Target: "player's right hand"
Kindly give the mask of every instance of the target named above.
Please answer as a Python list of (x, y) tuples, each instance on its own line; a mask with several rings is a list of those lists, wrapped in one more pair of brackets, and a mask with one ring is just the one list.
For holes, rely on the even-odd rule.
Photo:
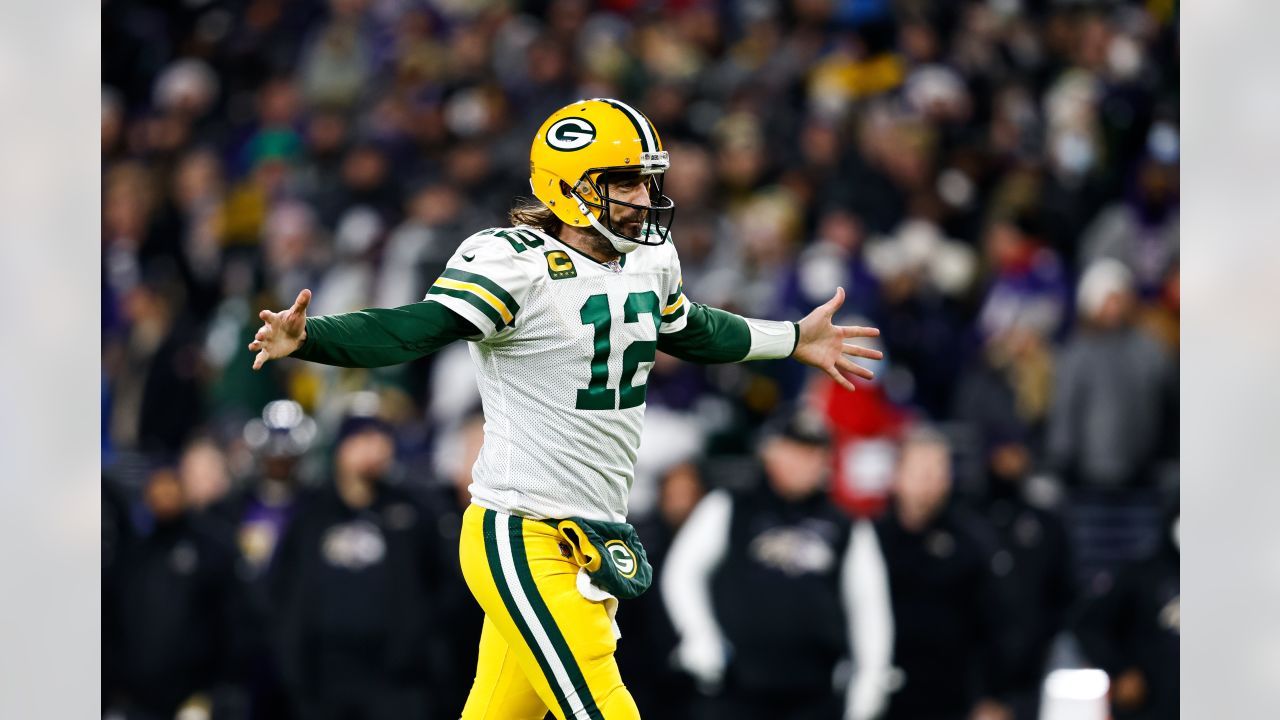
[(266, 361), (286, 357), (298, 349), (306, 337), (306, 310), (311, 298), (311, 291), (303, 288), (292, 307), (278, 313), (263, 309), (258, 315), (264, 324), (256, 333), (254, 341), (248, 345), (249, 350), (257, 352), (253, 364), (254, 371), (260, 369)]

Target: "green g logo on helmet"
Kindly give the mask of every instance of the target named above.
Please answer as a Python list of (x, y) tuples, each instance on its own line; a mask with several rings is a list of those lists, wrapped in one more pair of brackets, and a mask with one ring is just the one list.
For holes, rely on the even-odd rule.
[(606, 551), (621, 576), (629, 579), (634, 577), (638, 569), (638, 563), (633, 551), (621, 540), (611, 540), (605, 544)]
[(553, 148), (563, 151), (573, 151), (588, 146), (596, 137), (596, 130), (593, 124), (582, 117), (567, 117), (553, 124), (546, 132), (546, 142)]

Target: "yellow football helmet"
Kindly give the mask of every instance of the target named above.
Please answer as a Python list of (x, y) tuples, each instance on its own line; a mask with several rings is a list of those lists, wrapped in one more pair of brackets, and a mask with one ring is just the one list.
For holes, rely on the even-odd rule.
[[(543, 123), (533, 141), (530, 153), (530, 182), (533, 193), (564, 223), (578, 227), (592, 227), (606, 237), (619, 252), (627, 253), (642, 245), (660, 245), (666, 241), (674, 214), (674, 202), (662, 193), (662, 178), (669, 165), (669, 158), (653, 125), (643, 114), (626, 104), (612, 99), (580, 100), (555, 112)], [(640, 174), (649, 185), (650, 205), (638, 205), (609, 197), (609, 178), (619, 173)], [(614, 225), (610, 209), (615, 204), (641, 211), (641, 230), (638, 237), (629, 236)]]

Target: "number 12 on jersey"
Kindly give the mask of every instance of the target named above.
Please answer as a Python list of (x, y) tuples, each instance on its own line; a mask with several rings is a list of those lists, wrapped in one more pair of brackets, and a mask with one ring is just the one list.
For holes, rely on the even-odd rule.
[[(583, 325), (591, 325), (594, 329), (594, 348), (590, 368), (590, 380), (587, 388), (578, 389), (575, 408), (582, 410), (608, 410), (638, 407), (645, 402), (647, 383), (631, 385), (640, 363), (654, 361), (656, 357), (657, 340), (637, 340), (629, 344), (623, 352), (623, 370), (618, 391), (607, 386), (609, 361), (612, 350), (610, 336), (612, 318), (606, 293), (589, 296), (579, 312)], [(662, 322), (658, 296), (651, 291), (629, 293), (624, 303), (624, 323), (643, 322), (644, 317), (651, 318), (656, 331)]]

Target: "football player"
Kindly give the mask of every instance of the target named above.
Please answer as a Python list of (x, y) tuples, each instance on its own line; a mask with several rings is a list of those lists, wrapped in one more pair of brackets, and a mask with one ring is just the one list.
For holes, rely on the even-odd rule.
[(511, 213), (512, 227), (482, 230), (462, 242), (423, 300), (408, 306), (307, 318), (310, 291), (304, 288), (286, 311), (261, 311), (262, 325), (249, 348), (257, 353), (252, 367), (287, 356), (344, 367), (378, 367), (406, 362), (466, 339), (476, 366), (486, 423), (460, 540), (460, 558), (466, 582), (485, 613), (476, 675), (462, 718), (541, 719), (548, 709), (558, 718), (637, 718), (636, 704), (621, 680), (615, 659), (617, 602), (645, 591), (653, 574), (626, 515), (645, 406), (646, 380), (658, 350), (701, 364), (791, 357), (822, 370), (851, 391), (846, 373), (870, 379), (872, 374), (850, 357), (879, 359), (880, 353), (845, 341), (879, 334), (875, 328), (835, 326), (830, 320), (845, 298), (843, 290), (797, 323), (749, 319), (689, 301), (683, 291), (679, 260), (670, 233), (674, 202), (661, 191), (670, 158), (649, 118), (617, 99), (592, 99), (576, 102), (550, 115), (533, 138), (529, 179), (537, 202), (519, 205)]

